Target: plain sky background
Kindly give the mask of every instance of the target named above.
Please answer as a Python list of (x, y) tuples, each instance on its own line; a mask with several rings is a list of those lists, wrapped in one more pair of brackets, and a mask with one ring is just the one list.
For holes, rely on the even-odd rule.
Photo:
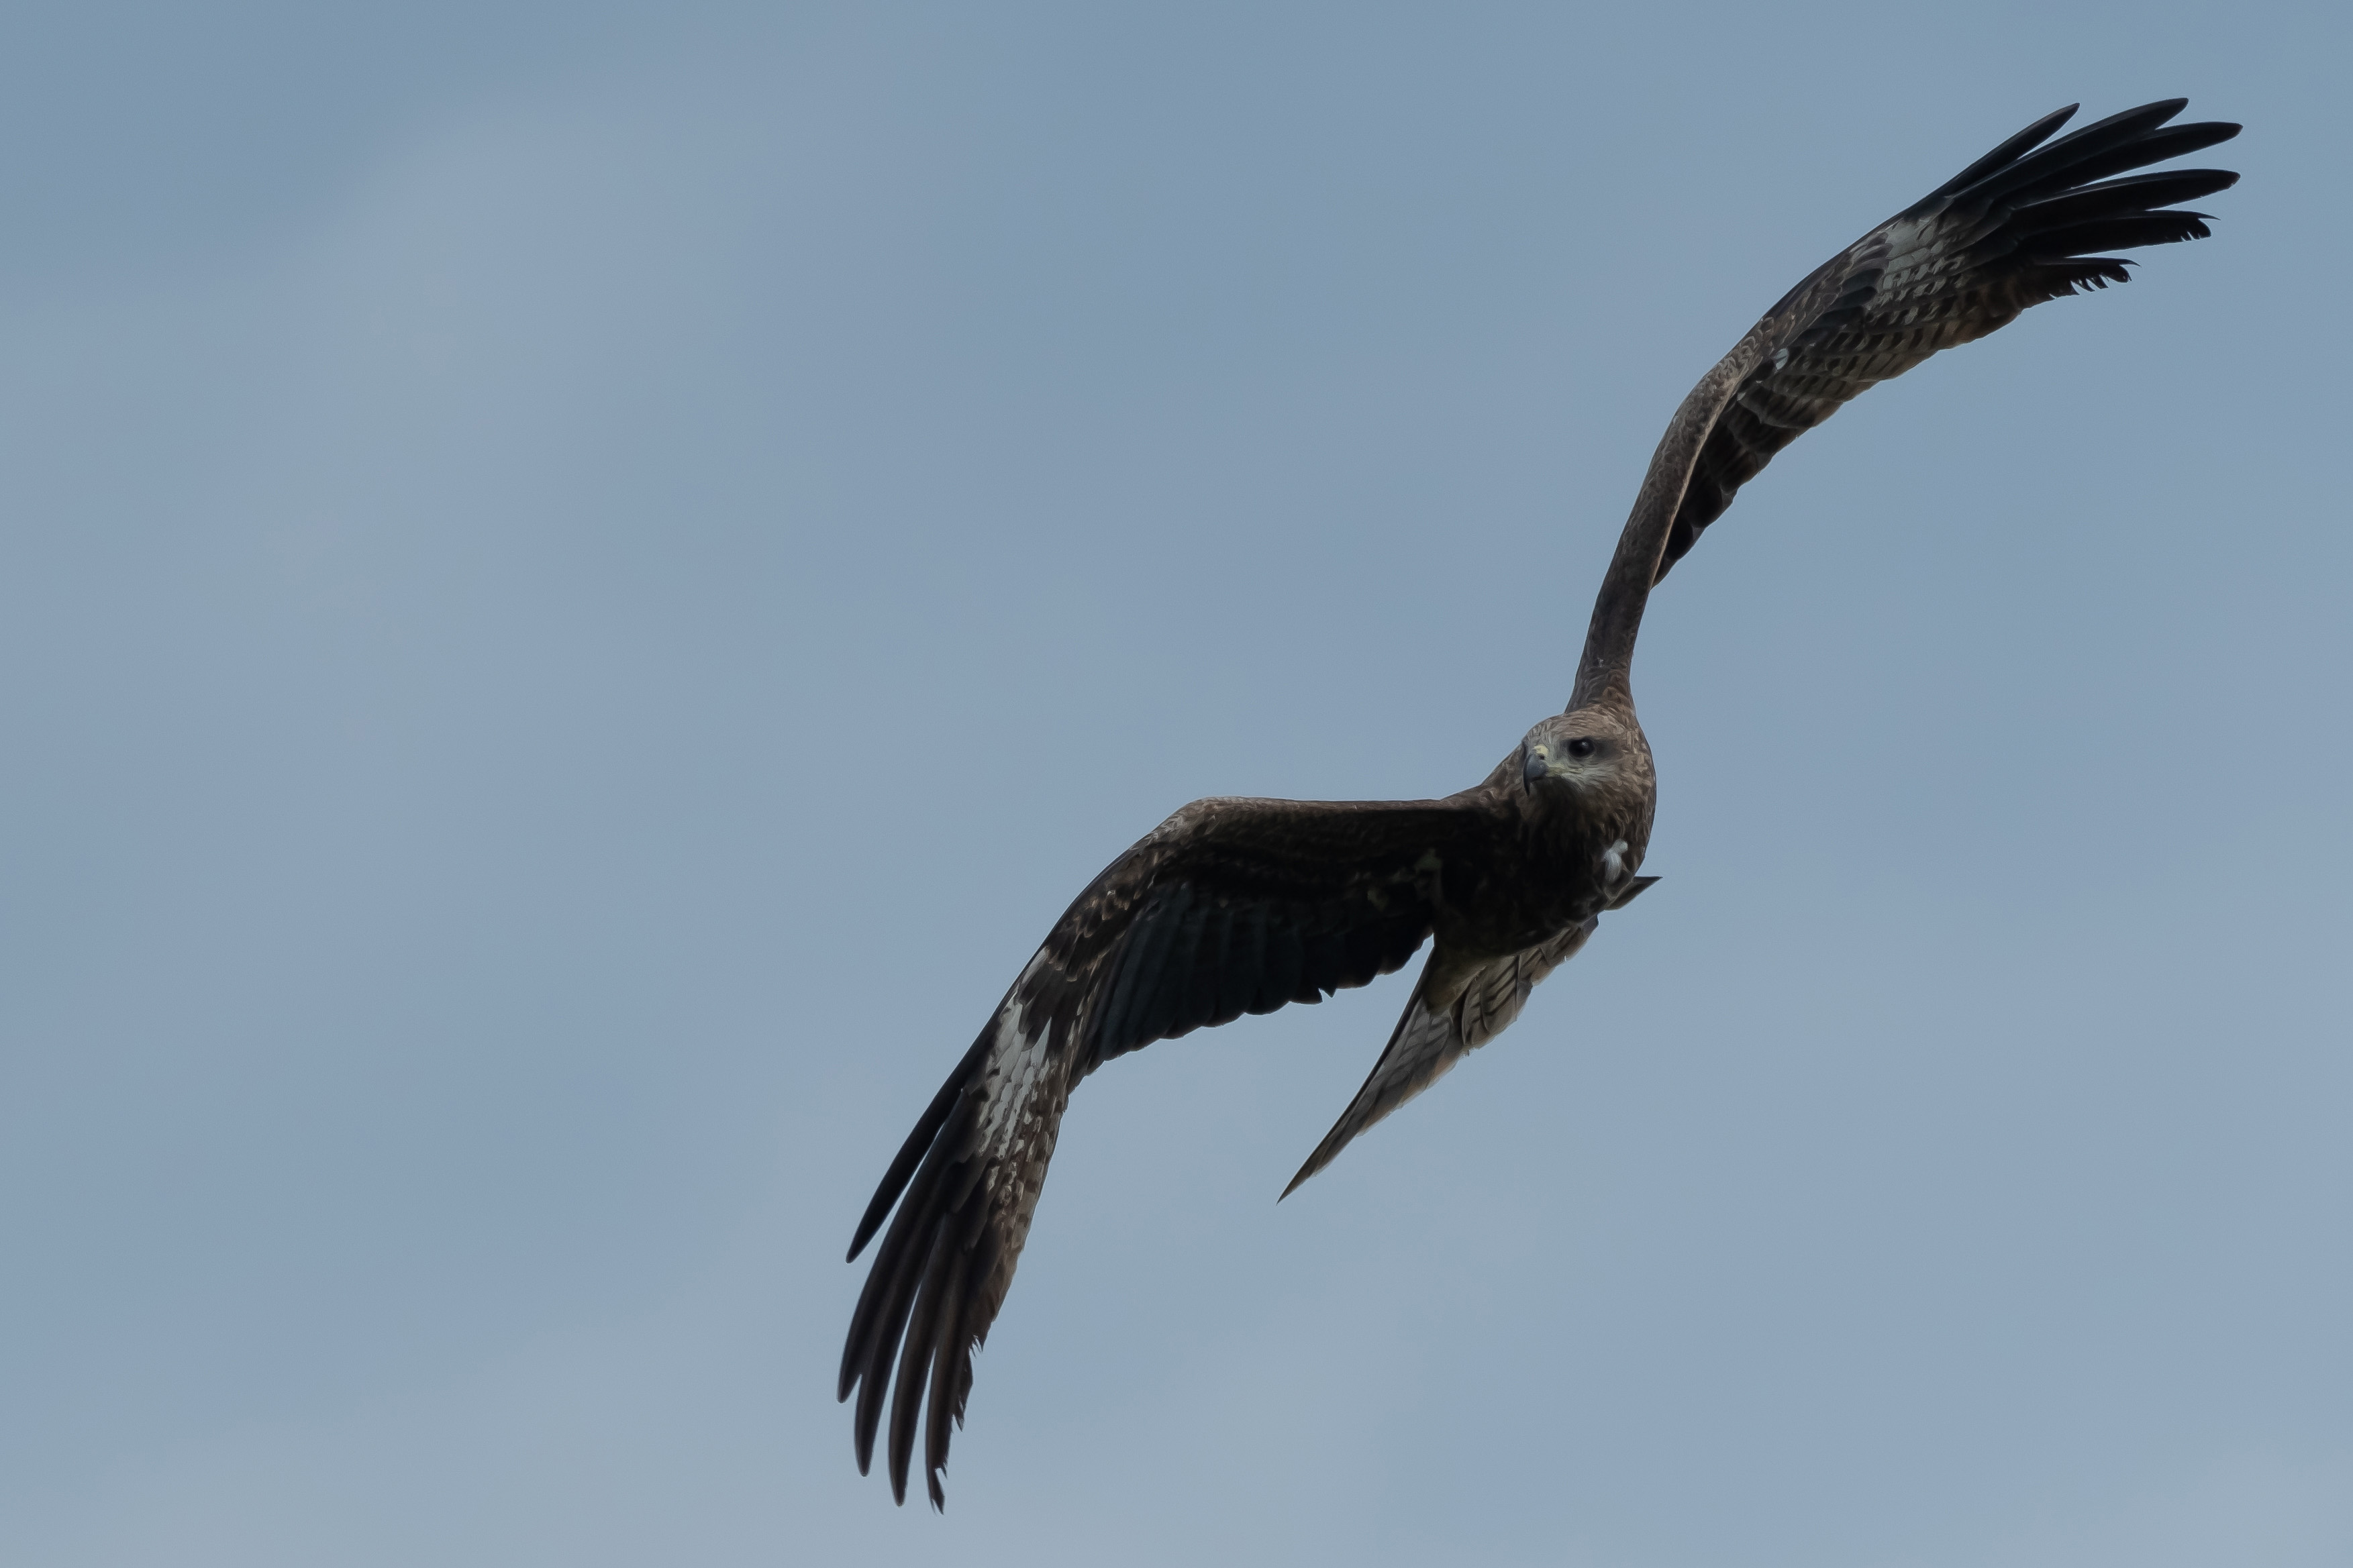
[[(9, 1565), (1425, 1563), (2143, 1568), (2353, 1562), (2353, 552), (2345, 498), (2349, 20), (2342, 5), (950, 6), (34, 5), (0, 13), (0, 1549)], [(1398, 798), (1463, 787), (1564, 699), (1592, 593), (1651, 445), (1683, 392), (1789, 283), (2037, 114), (2079, 98), (2090, 117), (2176, 92), (2248, 132), (2200, 161), (2244, 170), (2209, 242), (2150, 251), (2133, 286), (2051, 306), (1852, 405), (1756, 481), (1653, 602), (1635, 681), (1663, 775), (1651, 893), (1544, 989), (1519, 1026), (1278, 1208), (1273, 1197), (1370, 1065), (1409, 978), (1124, 1058), (1082, 1089), (934, 1516), (856, 1475), (833, 1371), (861, 1273), (840, 1252), (895, 1145), (1055, 914), (1097, 868), (1181, 802), (1208, 793)]]

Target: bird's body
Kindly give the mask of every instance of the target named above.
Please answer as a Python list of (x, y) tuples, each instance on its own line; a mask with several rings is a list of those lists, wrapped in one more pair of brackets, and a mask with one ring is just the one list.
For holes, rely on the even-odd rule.
[(1511, 1024), (1537, 983), (1582, 947), (1601, 920), (1657, 879), (1640, 875), (1656, 810), (1656, 774), (1630, 695), (1630, 660), (1648, 593), (1776, 452), (1855, 395), (1946, 348), (1997, 330), (2031, 304), (2126, 278), (2122, 259), (2086, 253), (2204, 237), (2202, 216), (2168, 207), (2232, 184), (2234, 174), (2193, 170), (2107, 178), (2228, 139), (2232, 124), (2169, 125), (2179, 100), (2133, 110), (2042, 145), (2073, 110), (2045, 117), (1825, 264), (1781, 300), (1690, 393), (1660, 443), (1599, 589), (1567, 711), (1538, 722), (1481, 784), (1439, 801), (1329, 803), (1213, 797), (1186, 805), (1111, 864), (1059, 920), (900, 1150), (856, 1231), (850, 1258), (882, 1233), (843, 1352), (839, 1394), (857, 1396), (853, 1435), (863, 1471), (887, 1414), (892, 1490), (903, 1500), (917, 1426), (923, 1426), (927, 1489), (937, 1506), (952, 1422), (960, 1421), (976, 1350), (1008, 1289), (1072, 1087), (1103, 1062), (1147, 1044), (1370, 982), (1430, 942), (1430, 957), (1366, 1082), (1291, 1184), (1314, 1174), (1358, 1134)]

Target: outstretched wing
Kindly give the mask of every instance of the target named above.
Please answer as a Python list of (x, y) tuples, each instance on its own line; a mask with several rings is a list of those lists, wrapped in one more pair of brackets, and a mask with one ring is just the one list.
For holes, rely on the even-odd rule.
[(2178, 98), (2126, 111), (2032, 151), (2073, 112), (2073, 108), (2045, 116), (1799, 284), (1771, 315), (1803, 296), (1820, 300), (1820, 306), (1740, 383), (1703, 447), (1667, 539), (1660, 578), (1777, 452), (1874, 384), (1902, 374), (1938, 351), (1992, 332), (2033, 304), (2128, 279), (2128, 259), (2097, 253), (2207, 237), (2206, 215), (2172, 208), (2234, 184), (2236, 173), (2184, 169), (2117, 179), (2105, 178), (2227, 141), (2242, 128), (2222, 121), (2168, 126), (2188, 101)]
[(1213, 798), (1187, 806), (1106, 868), (1061, 917), (902, 1146), (860, 1222), (849, 1252), (854, 1260), (897, 1205), (871, 1266), (845, 1342), (839, 1396), (858, 1394), (853, 1426), (859, 1467), (868, 1469), (895, 1362), (888, 1449), (894, 1496), (903, 1501), (918, 1415), (923, 1415), (927, 1489), (938, 1507), (952, 1421), (960, 1423), (977, 1349), (1005, 1298), (1038, 1198), (1071, 1089), (1103, 1061), (1153, 1042), (1361, 984), (1400, 967), (1429, 935), (1444, 884), (1473, 871), (1493, 830), (1489, 815), (1460, 797), (1446, 802), (1335, 804)]
[[(1535, 984), (1581, 950), (1598, 926), (1598, 915), (1544, 942), (1501, 959), (1477, 963), (1465, 972), (1450, 965), (1443, 952), (1432, 953), (1384, 1051), (1351, 1103), (1283, 1190), (1284, 1198), (1331, 1162), (1353, 1139), (1432, 1084), (1466, 1054), (1498, 1036), (1517, 1018)], [(1609, 907), (1621, 908), (1660, 879), (1640, 876), (1617, 896)]]
[(2242, 128), (2228, 122), (2168, 124), (2187, 104), (2177, 98), (2129, 110), (2042, 144), (2074, 112), (2072, 106), (2039, 120), (1825, 264), (1785, 296), (1685, 401), (1660, 445), (1598, 600), (1571, 708), (1623, 681), (1647, 593), (1778, 451), (1858, 395), (1944, 349), (1996, 331), (2031, 305), (2127, 279), (2129, 261), (2106, 252), (2208, 237), (2206, 216), (2174, 206), (2234, 184), (2236, 173), (2199, 168), (2110, 178), (2229, 140)]

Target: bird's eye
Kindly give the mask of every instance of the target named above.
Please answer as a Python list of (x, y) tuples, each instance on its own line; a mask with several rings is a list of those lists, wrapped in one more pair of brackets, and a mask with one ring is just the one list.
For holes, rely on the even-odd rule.
[(1590, 757), (1597, 751), (1596, 742), (1589, 737), (1576, 737), (1567, 742), (1566, 749), (1570, 756), (1580, 759)]

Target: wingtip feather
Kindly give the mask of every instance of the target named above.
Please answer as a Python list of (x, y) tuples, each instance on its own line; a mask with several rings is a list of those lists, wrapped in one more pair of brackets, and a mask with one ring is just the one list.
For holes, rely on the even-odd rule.
[(2018, 160), (2044, 142), (2078, 111), (2081, 103), (2067, 105), (2032, 122), (1977, 160), (1934, 192), (1921, 205), (1925, 206), (1945, 197), (1953, 196), (1987, 175)]
[(1284, 1200), (1321, 1169), (1324, 1162), (1312, 1154), (1309, 1159), (1294, 1175), (1278, 1195), (1278, 1204)]

